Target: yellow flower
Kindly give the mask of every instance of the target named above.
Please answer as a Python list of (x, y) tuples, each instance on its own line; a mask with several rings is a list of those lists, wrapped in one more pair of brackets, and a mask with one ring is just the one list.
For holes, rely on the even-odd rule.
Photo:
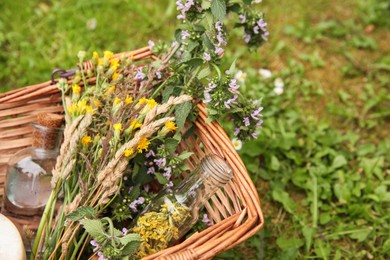
[(93, 59), (94, 59), (98, 60), (99, 58), (99, 56), (97, 52), (95, 50), (93, 53)]
[(68, 112), (73, 114), (76, 110), (77, 108), (76, 104), (71, 104), (73, 105), (68, 106), (67, 111), (68, 109)]
[(122, 129), (122, 124), (120, 123), (115, 124), (113, 126), (114, 130), (120, 132)]
[(108, 92), (111, 93), (115, 91), (116, 87), (115, 86), (111, 86), (108, 88)]
[(116, 105), (120, 103), (121, 103), (121, 99), (117, 97), (114, 99), (114, 105)]
[(102, 65), (103, 64), (103, 60), (104, 59), (100, 58), (98, 60), (98, 65)]
[(146, 137), (141, 137), (141, 138), (137, 146), (138, 152), (141, 153), (142, 153), (142, 149), (143, 150), (147, 151), (148, 149), (148, 147), (150, 143)]
[(124, 154), (126, 157), (129, 157), (134, 154), (134, 153), (133, 149), (125, 149)]
[(140, 123), (135, 119), (133, 120), (132, 121), (130, 125), (131, 130), (134, 130), (139, 128), (143, 125)]
[(118, 67), (119, 63), (119, 59), (117, 58), (112, 58), (110, 61), (111, 66), (115, 66)]
[(176, 124), (174, 123), (176, 122), (170, 121), (169, 121), (165, 123), (165, 128), (166, 128), (170, 131), (175, 131), (177, 128)]
[(99, 107), (103, 106), (102, 105), (102, 104), (99, 100), (95, 100), (93, 101), (94, 105), (94, 106)]
[(85, 112), (88, 113), (92, 113), (92, 115), (94, 111), (92, 107), (90, 106), (85, 106)]
[(142, 98), (138, 101), (137, 105), (141, 105), (148, 102), (148, 99), (144, 97)]
[(86, 146), (90, 143), (92, 142), (92, 138), (90, 136), (86, 135), (81, 139), (82, 144)]
[(133, 103), (133, 98), (127, 95), (125, 101), (125, 102), (127, 105)]
[(109, 120), (107, 120), (106, 124), (108, 127), (111, 123), (111, 121)]
[(112, 80), (116, 80), (119, 76), (119, 74), (115, 72), (114, 73), (112, 76)]
[(109, 59), (114, 55), (114, 53), (110, 51), (104, 51), (104, 58)]
[(147, 101), (147, 105), (149, 109), (151, 109), (157, 105), (158, 103), (153, 99), (151, 99)]
[(75, 84), (73, 85), (72, 86), (72, 92), (75, 93), (80, 93), (81, 91), (81, 87), (79, 85)]

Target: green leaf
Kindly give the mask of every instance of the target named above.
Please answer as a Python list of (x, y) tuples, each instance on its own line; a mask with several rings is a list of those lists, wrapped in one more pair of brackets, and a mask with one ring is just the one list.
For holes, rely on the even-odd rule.
[(88, 232), (89, 236), (90, 235), (94, 238), (95, 238), (105, 233), (104, 227), (101, 221), (100, 220), (92, 219), (84, 219), (79, 221), (83, 224), (84, 229)]
[(209, 38), (205, 32), (202, 36), (203, 43), (205, 46), (207, 48), (212, 51), (216, 48), (215, 47), (214, 45)]
[(288, 193), (282, 190), (282, 189), (277, 188), (272, 190), (272, 197), (274, 200), (279, 202), (283, 204), (285, 210), (293, 214), (295, 210), (297, 207), (296, 203), (290, 198)]
[(168, 183), (168, 181), (161, 173), (157, 172), (155, 172), (156, 179), (157, 179), (159, 183), (164, 185)]
[(283, 250), (292, 249), (290, 248), (297, 249), (303, 246), (304, 245), (304, 241), (301, 239), (295, 238), (291, 238), (279, 237), (276, 242), (277, 242), (277, 245)]
[(334, 159), (332, 163), (332, 166), (330, 166), (334, 169), (336, 169), (344, 166), (347, 165), (347, 161), (343, 155), (337, 155)]
[(140, 185), (138, 184), (134, 186), (131, 190), (129, 194), (129, 199), (132, 201), (138, 198), (140, 194)]
[(125, 245), (131, 242), (135, 241), (139, 241), (140, 239), (140, 238), (139, 234), (135, 233), (130, 233), (120, 238), (119, 239), (120, 243), (124, 245)]
[(122, 250), (122, 254), (124, 255), (128, 255), (132, 253), (140, 244), (142, 242), (138, 241), (132, 241), (128, 243)]
[(364, 229), (366, 230), (356, 230), (349, 235), (352, 239), (356, 239), (358, 242), (362, 242), (366, 240), (368, 236), (371, 232), (373, 230), (369, 229)]
[(214, 17), (218, 20), (223, 21), (224, 18), (226, 14), (226, 5), (224, 0), (212, 0), (211, 3), (211, 11)]
[(181, 153), (178, 157), (179, 159), (184, 160), (188, 158), (194, 154), (193, 152), (185, 152)]
[(191, 101), (187, 101), (187, 102), (180, 104), (176, 106), (175, 113), (177, 128), (177, 132), (181, 132), (180, 131), (184, 126), (186, 120), (189, 114), (192, 109), (192, 103)]
[(277, 157), (273, 155), (271, 157), (270, 165), (269, 165), (272, 170), (278, 171), (280, 168), (280, 163)]
[(208, 66), (204, 68), (198, 73), (197, 77), (199, 80), (204, 78), (207, 77), (210, 73), (211, 72), (209, 66)]
[(188, 51), (191, 52), (197, 47), (199, 46), (199, 43), (196, 41), (190, 41), (188, 44)]
[(236, 58), (231, 65), (229, 69), (229, 75), (234, 75), (234, 73), (236, 69), (236, 64), (237, 58)]
[(189, 65), (187, 66), (196, 67), (201, 66), (203, 63), (203, 59), (201, 58), (193, 58), (188, 60), (187, 60), (184, 62), (182, 63)]
[(65, 216), (65, 217), (74, 221), (78, 221), (84, 218), (92, 218), (94, 217), (96, 213), (94, 209), (92, 207), (88, 206), (82, 206), (84, 207), (80, 207), (74, 211)]
[(201, 4), (202, 9), (206, 10), (210, 8), (211, 7), (211, 3), (210, 0), (203, 0)]
[(166, 87), (162, 93), (162, 97), (163, 97), (162, 101), (163, 103), (167, 102), (167, 100), (172, 96), (172, 92), (173, 93), (176, 86), (174, 85), (168, 85), (170, 86)]
[(304, 226), (302, 230), (303, 235), (305, 239), (305, 246), (306, 252), (309, 252), (312, 246), (312, 244), (313, 238), (316, 232), (317, 231), (313, 228), (308, 226)]
[(179, 141), (173, 138), (167, 138), (164, 143), (165, 147), (170, 154), (173, 154), (175, 152), (176, 148), (179, 143)]

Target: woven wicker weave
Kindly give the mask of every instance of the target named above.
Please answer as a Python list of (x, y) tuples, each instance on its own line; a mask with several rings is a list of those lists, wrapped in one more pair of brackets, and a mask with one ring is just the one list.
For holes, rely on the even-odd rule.
[[(257, 191), (252, 182), (242, 161), (236, 152), (229, 138), (217, 122), (206, 123), (207, 116), (204, 105), (199, 104), (199, 117), (195, 123), (196, 129), (194, 135), (181, 142), (181, 148), (192, 150), (196, 154), (187, 161), (190, 168), (194, 168), (203, 156), (208, 153), (214, 153), (223, 156), (234, 171), (234, 177), (223, 190), (218, 191), (216, 195), (207, 203), (206, 208), (210, 218), (214, 220), (214, 225), (199, 233), (194, 234), (178, 245), (169, 248), (144, 259), (208, 259), (242, 242), (259, 231), (263, 224), (263, 216)], [(61, 95), (54, 82), (51, 81), (15, 90), (0, 95), (0, 197), (3, 193), (4, 181), (8, 159), (17, 151), (31, 145), (32, 141), (30, 124), (39, 112), (47, 112), (62, 113)], [(118, 57), (124, 55), (135, 60), (142, 60), (155, 59), (149, 48), (145, 47), (139, 50), (117, 54)], [(91, 68), (93, 64), (86, 62), (83, 67)]]

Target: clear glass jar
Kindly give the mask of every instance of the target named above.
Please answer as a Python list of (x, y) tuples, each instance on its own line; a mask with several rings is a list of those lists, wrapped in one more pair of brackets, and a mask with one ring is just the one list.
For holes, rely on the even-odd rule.
[(7, 212), (17, 216), (26, 216), (41, 215), (52, 190), (51, 185), (51, 172), (55, 165), (57, 157), (59, 153), (59, 148), (62, 138), (62, 128), (47, 127), (37, 124), (32, 124), (33, 128), (33, 143), (32, 147), (26, 148), (17, 152), (9, 160), (4, 190), (4, 208)]
[(141, 244), (137, 250), (137, 257), (143, 257), (153, 254), (166, 248), (175, 243), (191, 229), (194, 224), (198, 221), (200, 209), (210, 197), (214, 195), (216, 191), (230, 181), (233, 175), (231, 169), (223, 159), (216, 155), (212, 154), (203, 158), (195, 171), (189, 177), (185, 179), (176, 187), (171, 190), (167, 189), (162, 190), (139, 215), (135, 220), (135, 224), (132, 228), (132, 232), (138, 233), (141, 237)]

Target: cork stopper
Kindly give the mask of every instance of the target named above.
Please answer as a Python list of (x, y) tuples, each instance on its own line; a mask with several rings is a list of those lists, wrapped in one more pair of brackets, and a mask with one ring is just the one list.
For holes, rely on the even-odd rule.
[(228, 183), (232, 178), (233, 176), (233, 172), (229, 165), (226, 163), (224, 159), (214, 154), (211, 154), (206, 156), (201, 160), (200, 165), (200, 169), (203, 174), (210, 178), (214, 185), (221, 187)]
[(55, 149), (59, 144), (62, 132), (61, 126), (63, 121), (63, 116), (51, 113), (38, 113), (36, 122), (32, 125), (34, 126), (33, 133), (33, 147), (37, 147), (47, 149)]

